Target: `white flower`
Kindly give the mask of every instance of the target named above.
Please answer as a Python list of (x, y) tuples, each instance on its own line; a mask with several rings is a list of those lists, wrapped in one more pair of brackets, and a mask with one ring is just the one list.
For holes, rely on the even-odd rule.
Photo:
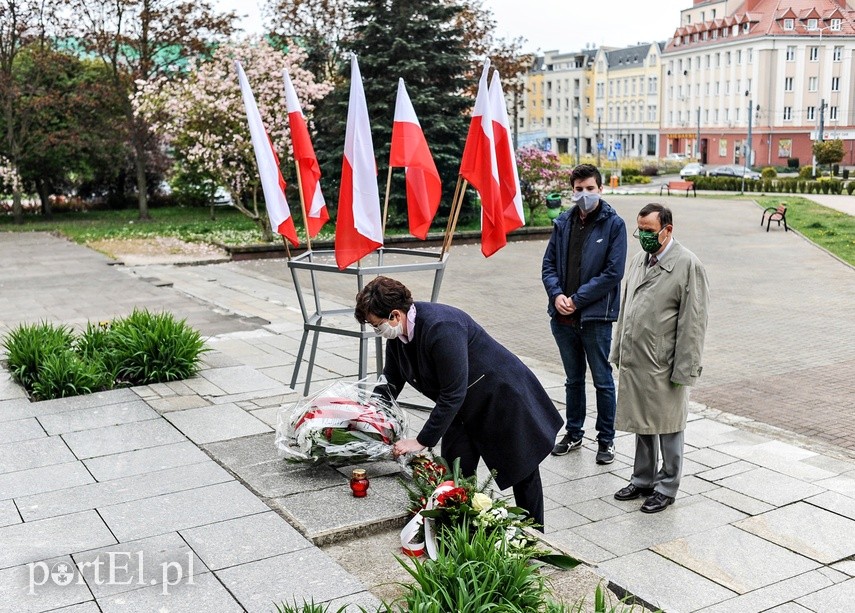
[(472, 508), (480, 512), (488, 510), (492, 507), (493, 502), (490, 497), (482, 493), (478, 492), (473, 495), (472, 500)]

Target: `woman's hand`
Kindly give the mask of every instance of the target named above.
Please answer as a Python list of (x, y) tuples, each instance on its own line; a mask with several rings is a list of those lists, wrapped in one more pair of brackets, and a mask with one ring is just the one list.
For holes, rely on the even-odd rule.
[(414, 437), (410, 439), (402, 439), (393, 444), (393, 454), (395, 458), (409, 453), (416, 453), (425, 449), (425, 447), (418, 442)]

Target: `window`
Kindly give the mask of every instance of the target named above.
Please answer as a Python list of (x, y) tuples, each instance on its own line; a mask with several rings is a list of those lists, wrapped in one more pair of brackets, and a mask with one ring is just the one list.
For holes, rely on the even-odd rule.
[(712, 31), (712, 39), (715, 40), (718, 38), (719, 31), (717, 29)]
[(696, 56), (694, 60), (694, 68), (697, 70), (701, 69), (700, 68), (700, 56)]
[(807, 30), (812, 31), (818, 30), (817, 29), (817, 20), (816, 18), (812, 18), (807, 20)]
[(668, 123), (669, 125), (673, 125), (673, 111), (669, 111), (668, 119)]
[(651, 66), (655, 66), (657, 63), (657, 57), (654, 55), (650, 57), (650, 60), (649, 65)]
[(551, 117), (547, 117), (547, 127), (551, 127), (552, 125), (552, 119)]
[(718, 124), (719, 122), (720, 117), (720, 113), (719, 109), (715, 109), (714, 114), (714, 123)]
[(791, 121), (792, 119), (792, 107), (788, 106), (785, 106), (783, 110), (783, 119), (786, 121)]
[(727, 38), (729, 34), (730, 29), (726, 27), (722, 29), (722, 37)]
[(727, 51), (725, 55), (725, 64), (729, 66), (730, 64), (731, 66), (731, 52)]
[(726, 81), (725, 84), (725, 94), (730, 94), (730, 81)]
[(784, 91), (787, 92), (792, 92), (793, 90), (793, 84), (794, 80), (793, 77), (785, 77), (784, 82)]
[(734, 37), (735, 36), (737, 36), (739, 32), (739, 25), (737, 24), (735, 24), (732, 29)]
[(715, 84), (715, 95), (719, 95), (720, 93), (720, 82), (716, 81)]
[(707, 82), (705, 84), (705, 94), (708, 95), (710, 94), (710, 84), (711, 83)]
[(744, 33), (748, 33), (750, 30), (750, 23), (747, 22), (743, 24), (743, 31)]
[(705, 68), (709, 69), (710, 67), (710, 56), (708, 53), (705, 57), (704, 61), (705, 63)]
[(794, 30), (794, 19), (790, 18), (783, 20), (783, 29), (786, 30)]
[(752, 79), (748, 78), (750, 79), (747, 79), (747, 89), (749, 92), (752, 91)]
[(710, 118), (709, 109), (706, 109), (704, 115), (704, 119), (705, 123), (709, 123)]
[(832, 120), (837, 120), (838, 118), (838, 107), (836, 106), (830, 106), (829, 109), (829, 119)]
[(747, 63), (749, 64), (753, 63), (753, 48), (748, 48), (747, 51)]
[(737, 50), (736, 55), (736, 61), (737, 65), (741, 65), (742, 61), (742, 52), (741, 50)]
[(725, 109), (725, 114), (724, 118), (726, 123), (730, 121), (730, 109), (728, 108), (729, 109)]
[(808, 90), (811, 92), (816, 92), (817, 90), (818, 81), (818, 77), (813, 76), (808, 78)]
[(715, 56), (715, 60), (714, 65), (716, 68), (720, 67), (721, 63), (721, 54), (716, 52)]
[(812, 61), (818, 61), (819, 49), (819, 47), (815, 46), (809, 48), (809, 60)]
[(740, 114), (741, 108), (739, 107), (738, 106), (735, 110), (735, 121), (738, 122), (740, 121)]
[(832, 77), (831, 82), (831, 91), (839, 91), (840, 77)]
[(795, 59), (795, 53), (796, 47), (794, 46), (787, 46), (786, 51), (786, 55), (785, 57), (786, 61), (794, 61)]
[(812, 106), (808, 106), (806, 112), (806, 120), (811, 121), (815, 120), (816, 114), (816, 107)]
[(704, 31), (702, 34), (702, 40), (706, 41), (708, 38), (708, 31)]
[(838, 62), (840, 62), (842, 58), (842, 53), (843, 47), (841, 46), (835, 46), (833, 49), (833, 61)]
[(830, 30), (833, 31), (840, 31), (841, 29), (842, 24), (842, 20), (839, 18), (833, 18), (830, 22)]
[(711, 19), (715, 19), (716, 15), (716, 9), (711, 9)]

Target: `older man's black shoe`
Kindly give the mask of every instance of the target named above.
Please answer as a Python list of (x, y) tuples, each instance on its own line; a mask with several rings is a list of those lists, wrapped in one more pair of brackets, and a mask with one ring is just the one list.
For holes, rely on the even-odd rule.
[(665, 510), (669, 505), (673, 504), (675, 499), (660, 492), (654, 492), (643, 504), (640, 510), (645, 513), (656, 513)]
[(633, 500), (643, 496), (650, 496), (654, 492), (653, 488), (641, 488), (631, 483), (629, 485), (621, 489), (613, 495), (616, 500), (624, 501)]

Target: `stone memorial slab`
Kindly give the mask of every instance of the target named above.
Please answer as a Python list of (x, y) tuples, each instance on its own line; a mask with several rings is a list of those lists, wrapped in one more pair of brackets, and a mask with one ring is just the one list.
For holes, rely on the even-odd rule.
[[(59, 613), (87, 613), (86, 608), (76, 609), (75, 604), (92, 601), (93, 597), (85, 582), (79, 584), (73, 580), (68, 585), (61, 585), (50, 578), (51, 569), (59, 572), (62, 564), (69, 569), (75, 568), (70, 556), (64, 556), (44, 561), (44, 566), (21, 565), (0, 570), (0, 610), (11, 613), (38, 613), (62, 608)], [(79, 607), (92, 606), (94, 613), (98, 613), (98, 608), (92, 604)], [(44, 575), (43, 567), (48, 569), (48, 575)]]
[(652, 546), (696, 533), (705, 531), (743, 519), (745, 515), (720, 503), (707, 499), (702, 496), (695, 496), (678, 501), (662, 513), (651, 515), (638, 512), (630, 513), (572, 529), (579, 535), (618, 555), (623, 556)]
[(837, 584), (820, 591), (796, 600), (797, 603), (803, 605), (811, 611), (824, 612), (841, 612), (850, 610), (855, 599), (855, 579), (851, 579), (845, 582)]
[(736, 593), (651, 551), (639, 551), (639, 552), (605, 561), (599, 565), (600, 570), (611, 580), (652, 605), (665, 611), (686, 612), (698, 610), (736, 596)]
[(610, 473), (605, 473), (581, 478), (552, 486), (544, 487), (544, 495), (564, 505), (568, 506), (578, 503), (611, 495), (626, 485), (625, 480)]
[(220, 405), (167, 413), (164, 417), (195, 443), (204, 444), (270, 432), (271, 428), (247, 412), (233, 404)]
[[(158, 585), (150, 586), (99, 599), (98, 603), (103, 613), (136, 613), (145, 611), (177, 613), (198, 613), (203, 610), (219, 613), (245, 613), (243, 609), (216, 578), (210, 572), (194, 577), (192, 583), (183, 580), (175, 585), (169, 586), (167, 593)], [(268, 612), (273, 608), (268, 600)]]
[(94, 510), (42, 520), (12, 525), (0, 529), (0, 541), (4, 544), (0, 550), (0, 569), (65, 555), (115, 543), (115, 539), (99, 516)]
[(30, 439), (45, 437), (46, 435), (44, 430), (35, 418), (27, 418), (12, 421), (0, 422), (0, 444), (15, 442)]
[(184, 578), (196, 577), (209, 571), (200, 559), (177, 533), (172, 532), (141, 540), (126, 542), (73, 555), (77, 572), (81, 574), (95, 597), (99, 599), (138, 589), (142, 586), (159, 586), (168, 590), (179, 577)]
[(133, 402), (81, 409), (43, 416), (38, 419), (49, 435), (61, 434), (153, 419), (159, 415), (142, 401), (138, 400)]
[[(230, 440), (212, 443), (202, 446), (206, 451), (219, 462), (233, 470), (244, 467), (249, 467), (258, 464), (270, 462), (279, 459), (275, 445), (275, 433), (270, 433), (257, 435), (234, 440)], [(290, 465), (296, 467), (299, 465)]]
[(306, 599), (322, 602), (364, 592), (365, 586), (317, 548), (308, 548), (214, 572), (230, 592), (249, 613), (270, 613), (271, 603), (294, 602), (300, 603)]
[(97, 481), (105, 481), (208, 461), (209, 457), (189, 440), (181, 442), (89, 459), (82, 461)]
[(86, 459), (185, 441), (185, 437), (164, 419), (157, 419), (70, 433), (61, 436), (79, 459)]
[(207, 459), (201, 463), (103, 482), (99, 482), (18, 498), (16, 503), (25, 521), (33, 521), (39, 519), (118, 504), (143, 498), (149, 498), (163, 494), (231, 481), (233, 477), (212, 460)]
[[(653, 551), (739, 594), (758, 589), (814, 569), (818, 566), (815, 562), (732, 526), (727, 525), (652, 546)], [(762, 563), (746, 563), (746, 560), (762, 560)]]
[(7, 498), (15, 498), (92, 483), (93, 478), (82, 464), (76, 461), (1, 474), (0, 475), (0, 499)]
[(0, 474), (71, 462), (77, 460), (64, 441), (59, 437), (44, 437), (35, 439), (0, 444)]
[(785, 606), (794, 599), (832, 585), (831, 581), (823, 575), (821, 569), (813, 570), (750, 592), (712, 606), (702, 609), (702, 613), (757, 613), (777, 610), (776, 605)]
[(823, 488), (765, 468), (758, 468), (716, 481), (719, 485), (778, 507), (821, 493)]
[[(260, 373), (256, 370), (247, 366), (234, 366), (232, 367), (214, 368), (205, 370), (200, 372), (200, 377), (205, 379), (227, 394), (237, 394), (249, 392), (260, 392), (281, 387), (280, 383)], [(194, 387), (189, 381), (187, 386)]]
[(266, 512), (180, 531), (181, 535), (211, 570), (218, 570), (311, 547), (312, 545), (289, 524), (274, 512)]
[(268, 511), (268, 507), (239, 483), (233, 481), (226, 483), (192, 489), (105, 507), (98, 510), (106, 523), (121, 542), (143, 538), (167, 532), (180, 530), (261, 512)]
[(830, 564), (855, 555), (855, 521), (804, 502), (798, 502), (736, 523), (737, 527), (824, 564)]

